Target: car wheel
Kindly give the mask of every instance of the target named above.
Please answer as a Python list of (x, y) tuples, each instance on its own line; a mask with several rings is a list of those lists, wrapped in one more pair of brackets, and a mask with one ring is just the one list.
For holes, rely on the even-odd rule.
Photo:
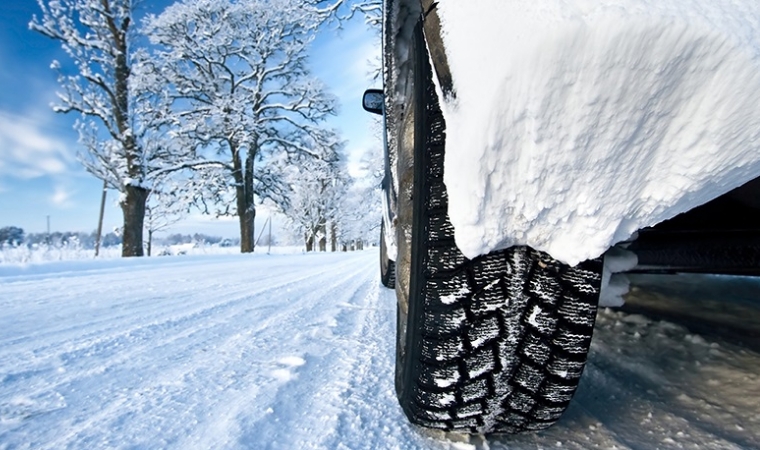
[(543, 429), (554, 423), (567, 407), (581, 377), (591, 339), (597, 306), (602, 267), (601, 260), (593, 260), (571, 267), (556, 261), (547, 254), (522, 246), (494, 252), (471, 260), (463, 256), (454, 243), (454, 231), (449, 219), (447, 193), (443, 180), (445, 141), (445, 126), (432, 77), (432, 72), (420, 22), (416, 28), (411, 51), (412, 71), (407, 85), (412, 85), (405, 102), (406, 114), (400, 125), (397, 174), (399, 185), (396, 288), (398, 300), (396, 390), (401, 406), (411, 422), (426, 427), (475, 433), (514, 432)]

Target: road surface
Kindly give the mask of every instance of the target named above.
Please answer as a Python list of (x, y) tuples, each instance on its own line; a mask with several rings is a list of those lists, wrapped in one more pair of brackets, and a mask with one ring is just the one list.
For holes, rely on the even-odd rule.
[[(333, 254), (186, 256), (129, 260), (49, 263), (22, 267), (0, 267), (0, 449), (120, 448), (329, 449), (453, 449), (618, 448), (622, 449), (687, 448), (760, 449), (760, 353), (716, 334), (696, 333), (678, 324), (620, 311), (601, 310), (587, 368), (573, 404), (555, 428), (539, 433), (507, 437), (467, 437), (424, 431), (408, 425), (395, 401), (393, 383), (395, 316), (395, 293), (380, 287), (376, 249), (361, 252)], [(711, 295), (736, 296), (725, 287), (731, 284), (749, 298), (760, 292), (760, 283), (741, 279), (716, 282), (710, 278), (678, 281), (709, 300)], [(676, 297), (672, 282), (648, 281), (635, 288), (630, 297), (649, 299), (658, 295)]]

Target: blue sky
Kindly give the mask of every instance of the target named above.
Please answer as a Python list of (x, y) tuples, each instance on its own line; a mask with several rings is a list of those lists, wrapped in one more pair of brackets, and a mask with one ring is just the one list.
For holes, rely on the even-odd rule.
[[(58, 43), (28, 29), (28, 24), (34, 14), (40, 15), (36, 0), (2, 0), (0, 4), (0, 226), (19, 226), (27, 232), (44, 232), (49, 215), (52, 231), (92, 231), (96, 228), (102, 183), (84, 170), (75, 157), (81, 149), (72, 126), (76, 116), (53, 113), (49, 105), (56, 100), (57, 84), (55, 74), (49, 67), (53, 59), (65, 61), (67, 57)], [(361, 95), (364, 89), (371, 86), (369, 61), (375, 58), (379, 51), (376, 35), (366, 27), (360, 17), (344, 25), (343, 30), (324, 30), (314, 43), (312, 54), (312, 65), (315, 75), (322, 79), (340, 100), (341, 108), (338, 116), (330, 120), (329, 125), (339, 129), (348, 141), (347, 151), (350, 157), (357, 157), (364, 149), (380, 149), (371, 131), (371, 117), (361, 109)], [(193, 233), (198, 232), (229, 237), (237, 237), (237, 218), (219, 220), (192, 214), (188, 219), (174, 226), (169, 232)], [(121, 212), (116, 203), (117, 193), (109, 191), (104, 230), (111, 230), (121, 225)], [(146, 0), (145, 6), (150, 7), (167, 2)], [(267, 214), (260, 214), (261, 223)]]

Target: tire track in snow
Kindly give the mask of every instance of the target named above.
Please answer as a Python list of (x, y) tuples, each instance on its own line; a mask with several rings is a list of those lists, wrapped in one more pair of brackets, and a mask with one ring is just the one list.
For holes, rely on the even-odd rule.
[[(131, 316), (121, 316), (105, 319), (97, 324), (110, 320), (117, 323), (129, 318), (129, 328), (103, 330), (99, 328), (88, 332), (76, 342), (69, 341), (68, 335), (52, 335), (37, 337), (55, 343), (48, 347), (34, 348), (35, 364), (49, 367), (50, 359), (60, 363), (59, 369), (74, 370), (75, 377), (80, 378), (100, 374), (116, 366), (132, 360), (135, 356), (160, 346), (164, 346), (185, 338), (198, 330), (193, 326), (200, 318), (214, 316), (216, 321), (220, 320), (219, 315), (224, 310), (228, 310), (225, 320), (237, 313), (235, 307), (251, 298), (251, 295), (261, 295), (281, 288), (287, 285), (323, 276), (324, 272), (320, 271), (295, 279), (287, 274), (276, 277), (264, 288), (252, 293), (250, 287), (245, 285), (222, 293), (219, 298), (224, 301), (208, 307), (202, 304), (209, 301), (202, 295), (197, 296), (199, 309), (182, 311), (182, 315), (164, 317), (161, 321), (149, 319), (155, 314), (155, 310), (146, 311), (135, 309)], [(4, 375), (7, 382), (8, 378), (19, 379), (45, 370), (38, 368), (29, 368)], [(86, 363), (94, 359), (99, 363), (88, 371), (68, 366)], [(61, 377), (58, 385), (42, 387), (47, 391), (72, 381), (72, 377)], [(170, 311), (177, 310), (179, 306), (173, 302), (162, 310)], [(167, 336), (161, 334), (168, 330), (173, 332)], [(181, 331), (180, 327), (186, 327), (185, 331)]]
[[(314, 372), (325, 377), (335, 376), (337, 368), (323, 364), (335, 350), (336, 344), (352, 336), (344, 332), (350, 319), (342, 316), (342, 304), (363, 295), (364, 291), (374, 282), (374, 265), (365, 260), (361, 265), (341, 274), (339, 279), (312, 294), (305, 293), (294, 301), (294, 307), (277, 316), (266, 318), (254, 332), (260, 344), (270, 347), (277, 342), (281, 343), (270, 358), (276, 367), (269, 367), (269, 372), (231, 403), (220, 403), (220, 409), (214, 413), (217, 421), (208, 426), (227, 429), (223, 435), (236, 436), (234, 441), (245, 448), (275, 448), (283, 433), (291, 437), (295, 429), (309, 428), (308, 424), (299, 422), (295, 428), (279, 422), (283, 409), (287, 417), (296, 408), (304, 410), (310, 399), (319, 396), (316, 392), (322, 384), (313, 377)], [(202, 437), (214, 434), (201, 431), (185, 440), (186, 445), (209, 448), (231, 443), (212, 442)], [(273, 428), (267, 426), (272, 423), (280, 423)]]
[[(188, 301), (195, 301), (192, 306), (204, 307), (209, 301), (208, 296), (192, 296), (193, 288), (185, 289), (191, 293), (186, 297), (178, 295), (176, 285), (167, 298), (152, 292), (155, 289), (161, 289), (166, 282), (151, 281), (151, 268), (146, 268), (127, 279), (121, 274), (102, 274), (97, 276), (76, 277), (66, 283), (53, 287), (47, 292), (48, 298), (41, 300), (36, 298), (34, 302), (45, 307), (56, 307), (51, 302), (60, 303), (69, 289), (83, 298), (74, 298), (74, 304), (86, 309), (85, 305), (93, 302), (91, 298), (103, 295), (102, 289), (102, 276), (113, 275), (108, 277), (109, 291), (123, 294), (112, 297), (113, 305), (104, 311), (97, 310), (99, 314), (88, 321), (88, 326), (93, 329), (88, 332), (93, 336), (101, 336), (105, 330), (112, 329), (114, 322), (119, 323), (128, 318), (132, 318), (132, 323), (135, 327), (144, 326), (144, 317), (186, 310), (191, 306)], [(0, 341), (2, 348), (7, 349), (23, 339), (49, 340), (50, 334), (61, 334), (71, 332), (81, 338), (87, 338), (81, 334), (81, 323), (75, 322), (73, 326), (62, 329), (53, 328), (42, 330), (32, 329), (22, 337), (14, 336), (14, 340)], [(302, 278), (294, 279), (293, 274), (288, 272), (274, 274), (261, 281), (271, 284), (271, 289), (325, 274), (326, 269), (318, 272), (311, 272)], [(253, 286), (238, 279), (229, 279), (230, 283), (238, 289), (223, 288), (223, 283), (215, 283), (226, 294), (250, 294)], [(4, 286), (10, 299), (15, 295), (21, 295), (33, 286), (28, 283), (16, 283)], [(206, 294), (209, 289), (208, 283), (198, 285), (198, 281), (181, 276), (179, 279), (173, 278), (178, 284), (192, 282)], [(135, 279), (148, 279), (148, 284), (133, 294)], [(217, 268), (213, 276), (236, 269), (232, 264)], [(172, 277), (177, 277), (176, 266), (170, 264), (169, 269)], [(146, 304), (146, 298), (154, 299), (154, 303)], [(57, 284), (59, 279), (51, 279), (48, 283)], [(101, 315), (113, 311), (121, 314)], [(247, 261), (236, 262), (238, 265)]]
[[(214, 291), (207, 288), (199, 293), (198, 297), (208, 297), (211, 293), (224, 301), (217, 305), (187, 314), (165, 318), (164, 324), (170, 324), (174, 326), (155, 327), (151, 329), (153, 334), (148, 333), (142, 341), (125, 341), (126, 353), (117, 357), (110, 365), (107, 360), (98, 359), (99, 354), (86, 355), (85, 360), (94, 358), (95, 364), (89, 372), (80, 367), (78, 372), (74, 371), (72, 375), (64, 378), (51, 387), (58, 389), (65, 385), (84, 384), (91, 378), (96, 378), (139, 355), (144, 354), (150, 350), (158, 350), (160, 355), (162, 347), (171, 346), (176, 342), (196, 334), (200, 341), (218, 345), (224, 331), (216, 332), (210, 330), (206, 323), (210, 321), (215, 322), (220, 326), (227, 324), (228, 334), (244, 329), (246, 324), (233, 321), (234, 317), (242, 312), (252, 319), (261, 311), (260, 305), (253, 307), (245, 307), (246, 302), (282, 290), (287, 287), (304, 283), (310, 287), (318, 286), (315, 292), (324, 295), (332, 286), (317, 282), (330, 272), (343, 270), (355, 265), (356, 256), (344, 257), (324, 267), (322, 261), (306, 273), (300, 274), (290, 271), (289, 278), (278, 276), (278, 281), (259, 289), (244, 286), (238, 289), (225, 292)], [(108, 400), (104, 404), (92, 405), (98, 411), (94, 416), (82, 421), (80, 425), (72, 428), (75, 434), (76, 430), (91, 427), (102, 418), (107, 418), (114, 412), (123, 408), (123, 401), (114, 400), (112, 409), (108, 407)], [(140, 380), (134, 379), (141, 370), (150, 374), (156, 367), (135, 367), (132, 374), (127, 375), (119, 381), (123, 384), (128, 381), (139, 386)], [(180, 350), (180, 354), (188, 357), (189, 364), (192, 365), (193, 351)], [(278, 321), (283, 319), (289, 313), (286, 309), (272, 316)], [(145, 321), (146, 316), (138, 312), (134, 322)], [(183, 350), (195, 348), (191, 344), (178, 342)], [(277, 303), (263, 301), (263, 306), (274, 309)], [(129, 328), (127, 332), (119, 331), (118, 336), (127, 336), (136, 330)], [(228, 298), (228, 292), (243, 293), (230, 300)], [(226, 305), (225, 314), (220, 314), (220, 305)], [(169, 310), (181, 302), (170, 302)], [(112, 337), (107, 334), (99, 340), (106, 341)], [(2, 364), (0, 371), (13, 365)], [(176, 317), (184, 317), (185, 321), (178, 321)], [(301, 293), (295, 291), (295, 297), (300, 297)], [(56, 339), (47, 336), (47, 342)], [(118, 329), (120, 324), (116, 323), (113, 328)], [(98, 394), (105, 399), (107, 394)], [(183, 332), (180, 324), (186, 328)], [(174, 359), (182, 360), (182, 356)], [(81, 416), (87, 415), (86, 410)]]
[[(268, 291), (275, 290), (292, 283), (320, 277), (326, 273), (322, 270), (295, 279), (291, 273), (278, 274), (265, 280), (265, 287), (256, 286), (253, 291), (251, 285), (239, 281), (225, 291), (213, 290), (213, 295), (209, 295), (209, 286), (200, 286), (201, 294), (187, 297), (177, 296), (170, 297), (154, 296), (149, 292), (142, 293), (138, 292), (133, 296), (139, 299), (130, 303), (130, 312), (115, 316), (109, 316), (87, 321), (85, 326), (81, 321), (63, 330), (51, 330), (43, 334), (30, 330), (29, 337), (20, 338), (16, 340), (33, 338), (39, 341), (57, 342), (50, 346), (52, 352), (60, 351), (55, 349), (61, 342), (69, 344), (72, 352), (80, 351), (113, 337), (128, 336), (145, 329), (153, 328), (211, 313), (216, 309), (235, 306), (236, 302), (244, 301), (254, 295), (260, 295)], [(13, 348), (15, 342), (0, 342), (4, 353), (20, 350)], [(44, 353), (49, 347), (42, 346), (34, 349), (37, 354)], [(209, 305), (209, 301), (215, 297), (220, 298), (222, 302)], [(77, 342), (76, 346), (71, 345), (69, 334), (73, 334)], [(115, 291), (126, 291), (127, 287), (117, 286)], [(165, 316), (157, 320), (156, 315)], [(115, 325), (121, 329), (115, 330)], [(176, 315), (179, 310), (180, 315)]]
[[(199, 436), (235, 436), (236, 430), (219, 427), (219, 418), (231, 412), (252, 410), (263, 401), (258, 396), (264, 391), (264, 401), (273, 384), (279, 384), (277, 377), (268, 376), (274, 371), (275, 357), (260, 354), (262, 349), (284, 340), (281, 324), (291, 320), (298, 324), (306, 323), (297, 316), (314, 316), (314, 311), (327, 309), (324, 300), (330, 300), (330, 293), (353, 283), (353, 272), (366, 273), (368, 268), (351, 263), (343, 263), (330, 269), (346, 274), (346, 279), (330, 283), (318, 283), (315, 289), (315, 280), (303, 283), (304, 287), (292, 287), (286, 298), (276, 296), (268, 301), (280, 304), (279, 309), (268, 309), (271, 313), (264, 317), (258, 315), (258, 311), (249, 311), (250, 326), (239, 326), (246, 323), (245, 314), (237, 318), (236, 326), (231, 329), (231, 333), (239, 333), (241, 329), (249, 339), (242, 339), (240, 334), (233, 334), (229, 343), (221, 343), (219, 336), (208, 336), (212, 345), (206, 353), (184, 352), (173, 358), (172, 370), (144, 382), (143, 391), (160, 390), (163, 398), (162, 404), (152, 405), (153, 398), (138, 391), (139, 397), (133, 397), (127, 409), (131, 411), (150, 410), (152, 415), (162, 418), (160, 428), (175, 430), (174, 436), (187, 436), (191, 440)], [(178, 408), (186, 408), (182, 421), (167, 418)], [(205, 425), (216, 429), (216, 433), (198, 433)], [(197, 427), (187, 427), (187, 423), (199, 423)], [(188, 391), (200, 392), (200, 395), (188, 395)], [(209, 390), (214, 394), (212, 399), (207, 397)], [(138, 440), (139, 430), (132, 435)], [(299, 286), (298, 282), (287, 286)], [(105, 419), (113, 415), (105, 413)], [(149, 369), (139, 371), (151, 373)], [(237, 425), (237, 418), (232, 424)], [(228, 353), (225, 348), (233, 350)]]
[[(268, 414), (259, 415), (241, 428), (242, 434), (234, 447), (264, 449), (360, 449), (393, 448), (409, 450), (416, 449), (440, 449), (461, 448), (451, 441), (449, 436), (438, 436), (437, 440), (429, 433), (409, 424), (397, 402), (394, 387), (396, 308), (395, 292), (381, 287), (375, 260), (361, 279), (357, 278), (352, 282), (352, 288), (332, 302), (341, 308), (335, 317), (336, 326), (331, 334), (316, 335), (319, 350), (314, 353), (314, 347), (303, 356), (304, 365), (297, 368), (297, 378), (283, 384), (268, 404)], [(307, 333), (293, 335), (294, 345), (306, 345), (301, 339), (315, 337)]]
[(298, 384), (290, 383), (283, 385), (269, 403), (272, 413), (258, 418), (248, 426), (241, 438), (245, 446), (253, 448), (287, 449), (292, 448), (329, 448), (317, 444), (327, 435), (334, 434), (340, 413), (345, 408), (346, 392), (350, 389), (363, 354), (377, 350), (364, 348), (361, 341), (367, 331), (367, 307), (375, 307), (379, 283), (374, 273), (368, 272), (355, 286), (334, 300), (343, 310), (333, 312), (334, 326), (330, 333), (315, 332), (297, 333), (294, 337), (295, 346), (305, 345), (305, 341), (314, 339), (321, 343), (320, 348), (313, 348), (304, 355), (305, 365), (298, 370)]
[(394, 385), (395, 367), (396, 300), (395, 292), (381, 287), (377, 278), (374, 285), (373, 304), (367, 305), (362, 326), (362, 332), (358, 336), (356, 344), (362, 351), (357, 352), (352, 360), (347, 384), (340, 394), (341, 401), (336, 425), (333, 431), (312, 448), (349, 449), (353, 450), (366, 449), (375, 449), (381, 441), (386, 448), (396, 448), (411, 449), (437, 447), (449, 445), (444, 441), (437, 443), (426, 436), (408, 422), (397, 402)]
[[(215, 423), (216, 414), (208, 414), (208, 387), (214, 396), (213, 404), (219, 405), (219, 409), (225, 410), (245, 396), (241, 394), (247, 384), (253, 386), (257, 392), (268, 380), (253, 371), (257, 361), (249, 361), (251, 356), (256, 357), (256, 347), (266, 347), (266, 342), (262, 343), (262, 332), (272, 324), (282, 323), (292, 315), (292, 310), (286, 302), (281, 302), (278, 309), (266, 308), (272, 312), (263, 318), (257, 314), (263, 310), (255, 308), (232, 312), (236, 320), (229, 329), (223, 329), (224, 334), (231, 334), (226, 343), (220, 335), (209, 334), (204, 330), (199, 330), (199, 344), (208, 347), (207, 352), (195, 352), (190, 349), (199, 345), (183, 344), (184, 353), (169, 358), (166, 371), (141, 383), (143, 387), (134, 390), (128, 409), (135, 411), (154, 409), (153, 415), (161, 418), (162, 428), (169, 429), (186, 428), (178, 432), (171, 433), (176, 437), (196, 434), (195, 430), (179, 422), (206, 422)], [(292, 278), (287, 282), (249, 294), (248, 299), (252, 301), (261, 299), (274, 291), (287, 291), (287, 286), (298, 286), (305, 281), (324, 278), (326, 273), (337, 270), (342, 272), (349, 263), (343, 262), (328, 268), (312, 269), (311, 274)], [(309, 297), (322, 298), (336, 287), (328, 283), (318, 283), (320, 287), (307, 294), (306, 289), (294, 288), (289, 297), (298, 302), (297, 309), (305, 308), (300, 301)], [(187, 398), (189, 389), (196, 385), (202, 385), (205, 390), (200, 397), (195, 399)], [(174, 408), (187, 404), (183, 420), (169, 419)], [(133, 431), (123, 430), (137, 440), (145, 431), (139, 428)], [(244, 335), (254, 338), (248, 342), (241, 338), (240, 330), (246, 330)], [(147, 368), (142, 370), (138, 367), (139, 372), (156, 373), (155, 369)], [(106, 411), (102, 416), (106, 421), (114, 415)], [(223, 364), (229, 358), (233, 367), (229, 368)], [(240, 383), (238, 377), (254, 376)], [(250, 317), (252, 325), (247, 324), (244, 317)], [(156, 393), (161, 393), (161, 401), (156, 400)], [(267, 324), (254, 325), (256, 320)], [(220, 319), (212, 315), (213, 320)]]

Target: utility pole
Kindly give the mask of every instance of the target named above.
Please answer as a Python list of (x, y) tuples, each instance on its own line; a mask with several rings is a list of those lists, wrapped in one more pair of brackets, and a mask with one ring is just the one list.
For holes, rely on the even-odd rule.
[(103, 187), (100, 208), (98, 224), (96, 235), (95, 248), (95, 257), (99, 256), (99, 251), (101, 243), (102, 233), (102, 228), (104, 216), (104, 209), (106, 200), (107, 190), (107, 184), (104, 180)]
[[(260, 241), (261, 237), (262, 237), (264, 232), (266, 231), (267, 223), (268, 221), (271, 224), (270, 219), (271, 221), (271, 216), (269, 217), (265, 223), (258, 237), (253, 241), (254, 248), (257, 246)], [(270, 240), (271, 238), (271, 226), (270, 227)], [(254, 237), (255, 239), (255, 234)]]

